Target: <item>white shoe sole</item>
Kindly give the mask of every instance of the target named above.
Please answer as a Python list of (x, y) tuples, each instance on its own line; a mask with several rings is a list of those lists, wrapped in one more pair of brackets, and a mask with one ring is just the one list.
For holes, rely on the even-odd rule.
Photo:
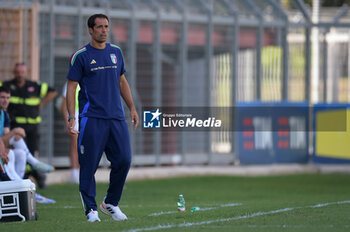
[(91, 221), (93, 220), (87, 220), (87, 222), (101, 222), (101, 220), (99, 219), (94, 219), (96, 220)]

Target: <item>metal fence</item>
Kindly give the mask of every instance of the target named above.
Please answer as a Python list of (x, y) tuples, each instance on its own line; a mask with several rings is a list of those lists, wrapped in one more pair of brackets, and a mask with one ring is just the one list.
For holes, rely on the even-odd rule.
[[(264, 101), (273, 102), (284, 101), (311, 102), (310, 91), (314, 91), (311, 76), (311, 28), (318, 28), (321, 32), (319, 38), (321, 61), (318, 68), (320, 72), (319, 82), (316, 86), (320, 101), (334, 102), (339, 101), (348, 102), (350, 98), (348, 89), (350, 68), (349, 61), (349, 23), (341, 18), (347, 18), (345, 7), (326, 22), (312, 23), (309, 10), (301, 0), (294, 0), (291, 9), (287, 9), (279, 0), (141, 0), (129, 1), (125, 0), (95, 1), (86, 0), (68, 1), (63, 0), (11, 1), (1, 0), (0, 8), (29, 7), (35, 2), (39, 2), (40, 80), (48, 82), (60, 92), (65, 82), (70, 55), (89, 41), (86, 22), (89, 15), (100, 12), (107, 14), (111, 20), (110, 41), (119, 45), (122, 49), (126, 63), (127, 77), (133, 93), (138, 112), (141, 116), (143, 106), (223, 106), (233, 106), (238, 102)], [(200, 164), (233, 163), (237, 161), (234, 143), (235, 135), (234, 131), (208, 132), (149, 132), (139, 129), (131, 134), (134, 165), (189, 164)], [(41, 128), (41, 137), (40, 156), (45, 157), (56, 166), (68, 166), (68, 139), (65, 133), (63, 118), (54, 104), (50, 104), (42, 113), (44, 119)]]

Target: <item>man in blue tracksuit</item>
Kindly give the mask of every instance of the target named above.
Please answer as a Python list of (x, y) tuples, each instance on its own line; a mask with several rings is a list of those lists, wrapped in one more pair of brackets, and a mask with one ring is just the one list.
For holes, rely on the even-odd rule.
[[(105, 151), (107, 158), (111, 163), (110, 182), (106, 197), (100, 206), (100, 210), (104, 213), (110, 215), (115, 220), (127, 220), (126, 216), (118, 207), (126, 177), (130, 167), (131, 159), (131, 151), (128, 131), (121, 96), (130, 110), (131, 119), (134, 125), (134, 130), (138, 126), (139, 120), (133, 101), (130, 89), (124, 74), (125, 73), (123, 56), (119, 47), (113, 44), (106, 43), (109, 31), (109, 21), (108, 17), (102, 14), (94, 14), (88, 20), (88, 27), (91, 38), (91, 42), (75, 52), (72, 56), (70, 62), (70, 67), (67, 76), (68, 80), (67, 89), (67, 106), (69, 115), (68, 120), (69, 120), (68, 129), (70, 134), (75, 134), (79, 133), (78, 140), (78, 149), (80, 168), (80, 180), (79, 187), (88, 221), (100, 221), (98, 216), (97, 207), (95, 199), (96, 191), (96, 187), (94, 175), (100, 161), (102, 153)], [(75, 120), (75, 92), (78, 84), (80, 85), (79, 98), (79, 132), (74, 130)]]

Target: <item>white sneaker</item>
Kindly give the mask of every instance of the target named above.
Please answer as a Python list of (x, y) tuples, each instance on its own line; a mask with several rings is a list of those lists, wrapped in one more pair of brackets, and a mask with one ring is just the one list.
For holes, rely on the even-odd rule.
[(104, 213), (108, 215), (112, 216), (113, 219), (119, 221), (128, 220), (127, 216), (122, 212), (118, 206), (114, 206), (110, 204), (107, 204), (103, 201), (100, 206), (100, 210)]
[(37, 193), (35, 193), (36, 201), (36, 203), (43, 204), (52, 204), (56, 203), (56, 201), (52, 199), (47, 198)]
[(54, 171), (55, 169), (52, 165), (44, 163), (45, 162), (38, 161), (36, 164), (32, 165), (33, 169), (37, 170), (38, 171), (49, 173)]
[(101, 221), (99, 217), (98, 216), (98, 212), (93, 210), (91, 210), (90, 213), (87, 214), (87, 221), (89, 222), (93, 222), (97, 221), (99, 222)]

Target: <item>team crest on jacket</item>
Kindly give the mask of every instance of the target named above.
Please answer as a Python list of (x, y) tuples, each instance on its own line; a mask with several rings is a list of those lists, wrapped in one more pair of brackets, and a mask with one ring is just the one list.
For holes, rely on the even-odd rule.
[(31, 86), (27, 88), (27, 91), (30, 92), (34, 92), (35, 90), (36, 89), (32, 86)]
[(117, 58), (115, 54), (110, 54), (111, 61), (115, 64), (117, 63)]

